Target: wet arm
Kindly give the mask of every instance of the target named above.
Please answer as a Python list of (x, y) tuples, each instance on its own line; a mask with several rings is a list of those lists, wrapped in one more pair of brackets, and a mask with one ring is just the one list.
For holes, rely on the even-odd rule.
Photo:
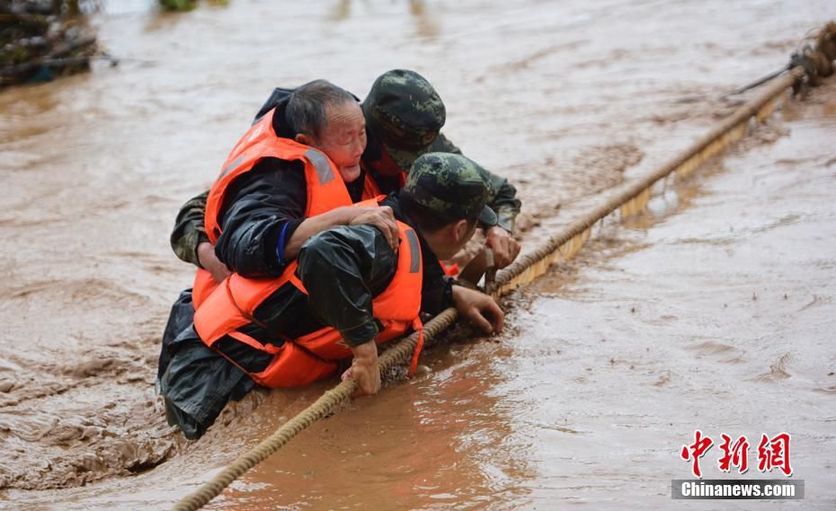
[(353, 357), (351, 366), (342, 375), (342, 379), (354, 379), (357, 383), (357, 393), (371, 395), (379, 391), (381, 383), (377, 346), (374, 339), (378, 332), (378, 324), (373, 315), (373, 297), (383, 291), (391, 280), (397, 263), (397, 257), (383, 232), (369, 225), (337, 227), (317, 234), (304, 244), (299, 255), (298, 274), (309, 294), (309, 301), (314, 313), (325, 323), (337, 329), (351, 350)]
[(378, 333), (377, 323), (373, 316), (372, 298), (384, 290), (394, 274), (397, 257), (382, 232), (376, 228), (366, 225), (336, 227), (320, 233), (311, 238), (302, 247), (298, 257), (299, 265), (297, 272), (309, 295), (309, 303), (324, 323), (337, 329), (350, 347), (356, 347), (373, 339)]
[[(386, 224), (385, 215), (379, 212), (370, 214), (368, 210), (376, 210), (380, 208), (343, 206), (313, 217), (305, 218), (307, 191), (303, 169), (300, 164), (267, 158), (249, 173), (241, 177), (231, 187), (221, 219), (222, 232), (216, 247), (217, 257), (234, 271), (244, 276), (253, 278), (279, 276), (289, 262), (296, 258), (302, 245), (312, 236), (331, 227), (363, 220), (373, 224)], [(393, 218), (389, 223), (394, 226)]]
[(238, 178), (230, 185), (220, 217), (221, 234), (215, 247), (215, 253), (231, 270), (244, 276), (254, 278), (279, 276), (284, 270), (288, 259), (284, 253), (284, 245), (293, 235), (303, 220), (307, 197), (304, 175), (301, 165), (274, 159), (266, 159), (258, 163), (254, 169)]
[(316, 234), (325, 230), (331, 227), (348, 224), (354, 217), (356, 212), (348, 207), (340, 207), (325, 213), (305, 219), (296, 229), (291, 237), (287, 240), (284, 252), (284, 258), (287, 260), (296, 259), (303, 244)]
[(204, 226), (204, 216), (208, 191), (190, 199), (182, 206), (177, 215), (174, 229), (170, 236), (170, 242), (172, 249), (177, 257), (185, 262), (201, 267), (198, 250), (201, 243), (209, 243)]

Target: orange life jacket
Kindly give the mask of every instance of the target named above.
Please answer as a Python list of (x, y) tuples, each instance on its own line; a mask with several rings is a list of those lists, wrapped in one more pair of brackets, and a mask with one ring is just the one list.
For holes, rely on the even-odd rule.
[(366, 172), (364, 178), (364, 182), (363, 197), (364, 199), (382, 195), (382, 191), (380, 189), (378, 185), (368, 172)]
[[(262, 372), (248, 374), (258, 383), (269, 388), (301, 386), (332, 375), (337, 367), (336, 361), (352, 356), (352, 352), (335, 328), (325, 327), (296, 339), (287, 340), (280, 346), (264, 344), (240, 331), (241, 327), (256, 322), (253, 315), (258, 306), (282, 286), (293, 285), (304, 294), (308, 293), (295, 273), (299, 262), (293, 261), (278, 279), (248, 279), (235, 274), (224, 280), (217, 289), (204, 300), (195, 312), (194, 327), (201, 338), (209, 347), (226, 335), (273, 356), (271, 363)], [(413, 355), (410, 371), (414, 372), (423, 342), (422, 324), (419, 318), (423, 272), (420, 246), (416, 232), (405, 224), (398, 222), (400, 242), (396, 271), (391, 282), (383, 292), (372, 299), (373, 316), (381, 323), (382, 329), (374, 340), (379, 344), (403, 335), (411, 327), (419, 331), (418, 344)]]
[[(290, 161), (303, 161), (307, 192), (305, 217), (315, 216), (340, 206), (351, 205), (352, 201), (342, 178), (336, 166), (320, 151), (287, 138), (278, 138), (273, 129), (273, 118), (276, 110), (273, 109), (252, 126), (237, 143), (228, 156), (217, 179), (210, 190), (207, 200), (204, 225), (210, 243), (215, 244), (221, 233), (219, 218), (228, 186), (239, 176), (251, 170), (261, 159), (269, 157)], [(218, 284), (207, 270), (198, 269), (193, 284), (193, 303), (196, 310)], [(380, 194), (373, 194), (366, 198), (371, 198)]]
[[(379, 186), (372, 176), (367, 167), (366, 167), (363, 195), (362, 194), (363, 199), (369, 199), (377, 196), (384, 195)], [(399, 189), (405, 185), (406, 181), (406, 173), (401, 172), (397, 177), (399, 185)]]

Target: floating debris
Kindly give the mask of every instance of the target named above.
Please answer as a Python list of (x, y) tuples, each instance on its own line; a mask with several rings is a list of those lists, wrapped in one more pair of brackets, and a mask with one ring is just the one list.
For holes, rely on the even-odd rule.
[(96, 6), (95, 2), (80, 0), (13, 0), (0, 3), (0, 87), (25, 83), (35, 83), (49, 81), (57, 77), (89, 70), (90, 62), (98, 53), (96, 37), (87, 25), (85, 14), (91, 12)]

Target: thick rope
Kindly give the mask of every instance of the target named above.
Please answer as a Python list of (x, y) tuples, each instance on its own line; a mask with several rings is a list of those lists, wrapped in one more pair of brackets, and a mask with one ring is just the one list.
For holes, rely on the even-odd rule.
[[(643, 209), (650, 197), (650, 189), (657, 182), (675, 172), (680, 176), (687, 175), (709, 158), (718, 154), (730, 144), (746, 135), (750, 121), (760, 122), (771, 115), (781, 94), (805, 77), (805, 70), (801, 67), (794, 67), (755, 98), (748, 102), (682, 153), (646, 176), (626, 186), (606, 201), (549, 239), (534, 251), (518, 258), (515, 262), (497, 275), (496, 281), (486, 290), (495, 297), (504, 295), (544, 274), (553, 263), (570, 258), (579, 251), (589, 237), (592, 226), (620, 207), (624, 217)], [(284, 424), (250, 451), (237, 459), (196, 491), (180, 500), (174, 507), (174, 511), (197, 511), (236, 479), (287, 444), (292, 438), (318, 420), (329, 415), (349, 400), (357, 388), (355, 381), (348, 379), (323, 394), (318, 400)], [(379, 361), (381, 371), (407, 363), (419, 338), (416, 332), (398, 342), (381, 354)], [(424, 325), (424, 335), (428, 341), (453, 324), (459, 315), (454, 308), (448, 308)], [(836, 46), (836, 26), (831, 30), (831, 24), (826, 28)]]
[(718, 154), (730, 144), (745, 135), (750, 119), (762, 120), (772, 114), (778, 97), (804, 75), (804, 69), (795, 68), (772, 84), (761, 94), (741, 107), (714, 129), (702, 137), (681, 154), (661, 166), (655, 171), (629, 184), (606, 201), (549, 239), (535, 250), (522, 256), (498, 274), (494, 286), (488, 291), (495, 295), (503, 295), (517, 287), (529, 283), (547, 271), (550, 265), (560, 260), (567, 260), (577, 252), (589, 236), (590, 228), (599, 221), (621, 207), (624, 217), (641, 210), (650, 198), (650, 189), (655, 183), (673, 173), (683, 176), (688, 174), (709, 158)]
[[(239, 477), (288, 443), (292, 438), (318, 420), (327, 416), (350, 400), (357, 387), (355, 380), (348, 379), (326, 392), (316, 401), (284, 424), (250, 451), (241, 456), (193, 493), (180, 500), (174, 507), (174, 511), (196, 511), (205, 505)], [(408, 362), (418, 338), (417, 332), (405, 338), (381, 354), (379, 361), (381, 371)], [(426, 339), (431, 339), (454, 323), (458, 315), (454, 308), (448, 308), (424, 325), (424, 334)]]

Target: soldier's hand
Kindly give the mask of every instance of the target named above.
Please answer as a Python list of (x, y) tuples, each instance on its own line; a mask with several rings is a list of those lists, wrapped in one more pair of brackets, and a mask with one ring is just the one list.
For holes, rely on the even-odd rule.
[(197, 252), (198, 260), (202, 268), (210, 272), (216, 282), (221, 282), (232, 273), (230, 271), (217, 257), (214, 250), (214, 245), (208, 242), (203, 242), (198, 245)]
[(398, 228), (393, 213), (392, 208), (388, 206), (380, 206), (378, 207), (357, 207), (351, 208), (358, 210), (355, 216), (349, 221), (349, 225), (359, 225), (364, 224), (371, 225), (379, 229), (383, 233), (393, 250), (397, 252), (399, 240)]
[(481, 292), (456, 285), (452, 288), (454, 306), (462, 317), (466, 318), (476, 324), (485, 334), (497, 333), (501, 331), (504, 325), (504, 313), (492, 297)]
[(377, 347), (375, 342), (372, 340), (352, 348), (354, 356), (351, 367), (342, 374), (341, 379), (344, 380), (351, 378), (357, 381), (358, 388), (357, 395), (374, 395), (381, 389), (381, 378), (378, 360)]
[(486, 231), (486, 246), (492, 249), (494, 254), (494, 262), (497, 269), (504, 268), (514, 261), (520, 252), (521, 246), (508, 231), (498, 226), (493, 226)]

